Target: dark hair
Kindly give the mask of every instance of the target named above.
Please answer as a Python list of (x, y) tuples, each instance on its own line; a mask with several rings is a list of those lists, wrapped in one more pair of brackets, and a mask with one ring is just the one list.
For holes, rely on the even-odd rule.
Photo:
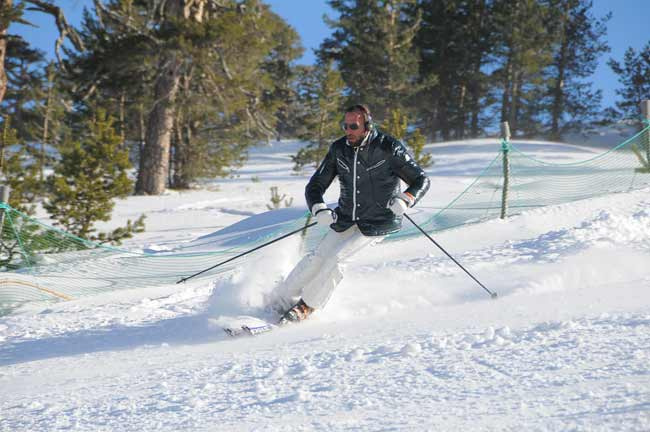
[(362, 104), (356, 104), (349, 107), (345, 110), (345, 114), (354, 112), (362, 114), (364, 117), (364, 126), (366, 130), (370, 130), (372, 126), (372, 116), (370, 111), (366, 105)]

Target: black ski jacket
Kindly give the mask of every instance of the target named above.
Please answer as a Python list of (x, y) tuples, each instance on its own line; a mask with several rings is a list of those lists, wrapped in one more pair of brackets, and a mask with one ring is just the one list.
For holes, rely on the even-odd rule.
[(323, 195), (334, 179), (338, 175), (340, 187), (340, 195), (336, 209), (337, 221), (329, 226), (337, 232), (345, 231), (356, 223), (362, 233), (367, 236), (378, 236), (396, 232), (401, 228), (402, 217), (394, 214), (387, 206), (391, 198), (400, 194), (400, 178), (409, 186), (404, 192), (410, 193), (415, 198), (414, 205), (427, 191), (431, 183), (423, 171), (408, 153), (404, 144), (395, 138), (374, 128), (364, 145), (356, 147), (350, 146), (344, 136), (332, 144), (326, 156), (306, 186), (305, 195), (309, 210), (315, 204), (324, 202)]

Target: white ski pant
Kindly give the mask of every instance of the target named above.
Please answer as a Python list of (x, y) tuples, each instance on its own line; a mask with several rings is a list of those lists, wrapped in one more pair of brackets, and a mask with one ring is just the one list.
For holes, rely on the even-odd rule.
[(343, 232), (337, 232), (330, 229), (315, 250), (303, 257), (287, 277), (279, 288), (279, 297), (283, 307), (287, 309), (291, 307), (301, 298), (309, 306), (316, 309), (324, 307), (343, 276), (341, 266), (349, 258), (361, 249), (371, 243), (380, 241), (383, 237), (372, 237), (364, 236), (359, 230), (356, 224)]

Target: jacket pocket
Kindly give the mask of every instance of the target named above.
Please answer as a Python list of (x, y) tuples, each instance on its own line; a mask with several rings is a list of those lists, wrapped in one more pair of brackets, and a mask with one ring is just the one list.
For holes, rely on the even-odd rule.
[(385, 163), (386, 163), (386, 160), (384, 159), (373, 165), (368, 168), (367, 167), (367, 171), (370, 171), (375, 169), (381, 166)]
[(337, 162), (339, 166), (340, 166), (348, 172), (348, 173), (351, 172), (350, 168), (339, 158), (337, 158)]

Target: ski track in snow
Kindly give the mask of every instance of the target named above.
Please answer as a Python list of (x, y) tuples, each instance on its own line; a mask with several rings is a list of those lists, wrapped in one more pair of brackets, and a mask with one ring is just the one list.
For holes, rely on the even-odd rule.
[[(305, 322), (253, 338), (228, 339), (214, 323), (222, 315), (259, 314), (271, 287), (299, 258), (297, 237), (243, 261), (238, 268), (211, 281), (116, 292), (49, 305), (36, 305), (0, 319), (0, 431), (259, 431), (364, 430), (650, 431), (650, 272), (650, 201), (646, 190), (528, 211), (504, 221), (494, 220), (441, 232), (433, 235), (473, 274), (500, 295), (491, 301), (485, 292), (423, 236), (369, 247), (346, 264), (346, 276), (326, 308)], [(133, 197), (140, 207), (118, 202), (118, 214), (127, 217), (151, 209), (152, 231), (133, 240), (139, 247), (152, 241), (173, 244), (191, 239), (183, 230), (189, 213), (197, 226), (215, 227), (215, 213), (223, 226), (265, 209), (270, 178), (282, 180), (280, 191), (299, 197), (306, 178), (288, 176), (294, 143), (260, 149), (241, 173), (262, 178), (252, 184), (239, 177), (222, 182), (220, 193), (196, 192), (159, 197)], [(432, 172), (471, 172), (491, 158), (493, 145), (474, 146), (467, 165), (451, 144), (444, 146)], [(466, 186), (467, 178), (453, 182), (444, 177), (432, 181), (446, 187), (422, 205), (436, 206), (431, 200), (453, 195), (453, 187)], [(210, 242), (210, 231), (191, 228), (202, 243)], [(239, 196), (245, 192), (251, 200), (228, 200), (223, 193)], [(580, 152), (570, 146), (562, 158)]]

